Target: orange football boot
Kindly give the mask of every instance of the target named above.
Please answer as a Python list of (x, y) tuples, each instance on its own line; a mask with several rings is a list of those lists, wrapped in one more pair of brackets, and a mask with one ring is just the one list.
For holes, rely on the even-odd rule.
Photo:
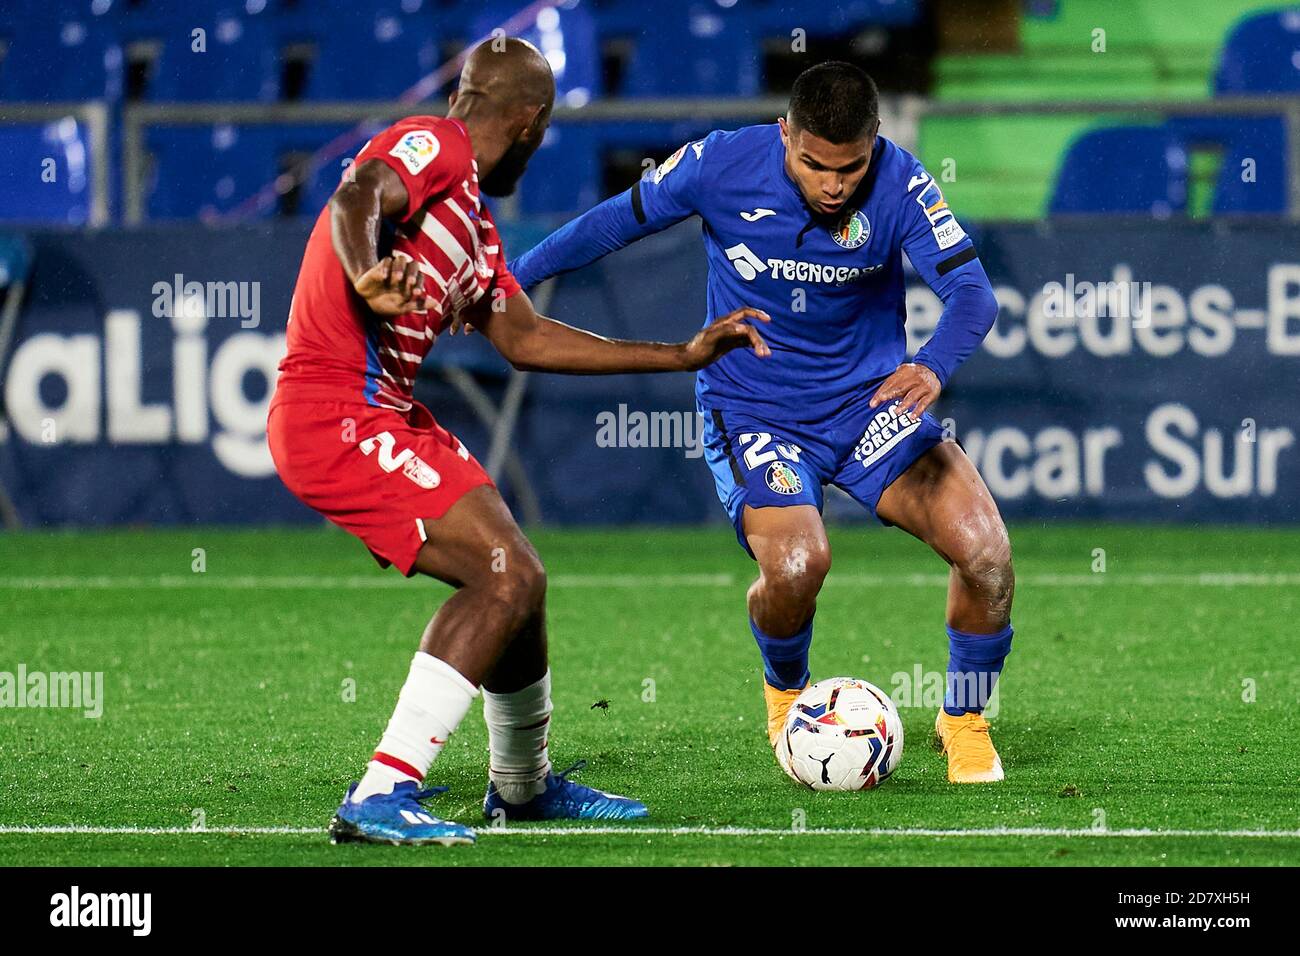
[(1004, 780), (1004, 773), (999, 756), (991, 742), (988, 723), (981, 713), (970, 713), (954, 717), (941, 709), (936, 719), (935, 728), (941, 750), (948, 758), (948, 780), (954, 783), (985, 783)]
[(806, 687), (792, 690), (780, 690), (773, 687), (764, 680), (764, 693), (768, 718), (768, 734), (771, 745), (775, 747), (777, 740), (783, 731), (788, 713), (792, 705)]

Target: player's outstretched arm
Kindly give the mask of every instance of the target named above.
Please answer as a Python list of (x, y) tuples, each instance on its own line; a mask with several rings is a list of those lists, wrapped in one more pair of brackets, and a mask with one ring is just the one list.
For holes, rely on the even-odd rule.
[(637, 240), (668, 227), (698, 213), (698, 194), (706, 185), (703, 176), (706, 139), (680, 148), (652, 174), (642, 178), (629, 189), (605, 201), (563, 226), (510, 264), (510, 270), (524, 289), (532, 288), (544, 280), (581, 268)]
[(736, 348), (750, 347), (761, 357), (770, 356), (770, 350), (751, 321), (770, 322), (768, 314), (753, 308), (741, 308), (709, 324), (688, 342), (676, 343), (644, 342), (608, 339), (537, 314), (527, 295), (521, 292), (505, 300), (503, 309), (495, 312), (486, 302), (465, 315), (465, 320), (481, 331), (516, 369), (574, 374), (602, 374), (679, 371), (697, 371)]
[[(633, 189), (604, 201), (563, 226), (511, 263), (510, 269), (523, 288), (531, 288), (549, 278), (579, 269), (615, 251), (656, 230), (637, 220), (633, 212), (631, 197)], [(671, 222), (657, 227), (663, 229)]]

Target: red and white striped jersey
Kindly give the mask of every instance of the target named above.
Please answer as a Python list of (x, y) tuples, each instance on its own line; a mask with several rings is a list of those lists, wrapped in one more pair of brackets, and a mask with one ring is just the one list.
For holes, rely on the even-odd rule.
[(385, 163), (401, 178), (408, 192), (409, 204), (398, 222), (385, 222), (378, 255), (414, 258), (423, 274), (427, 309), (392, 317), (375, 315), (352, 287), (332, 246), (329, 209), (322, 211), (309, 238), (291, 305), (286, 356), (281, 362), (275, 402), (364, 400), (367, 404), (409, 411), (417, 370), (439, 334), (458, 311), (489, 296), (513, 297), (521, 289), (507, 269), (503, 246), (490, 213), (480, 198), (476, 164), (466, 127), (458, 120), (418, 115), (398, 122), (370, 140), (355, 158), (357, 165), (373, 160)]

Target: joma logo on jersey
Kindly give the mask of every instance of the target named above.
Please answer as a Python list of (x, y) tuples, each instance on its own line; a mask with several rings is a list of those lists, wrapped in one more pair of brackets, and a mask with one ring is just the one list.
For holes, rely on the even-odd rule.
[(854, 451), (854, 457), (861, 462), (864, 468), (870, 467), (921, 425), (921, 418), (904, 411), (895, 414), (896, 405), (878, 412), (874, 415)]
[(761, 259), (743, 242), (723, 250), (740, 276), (744, 281), (753, 281), (759, 274), (771, 273), (771, 278), (795, 282), (812, 282), (839, 285), (849, 284), (883, 268), (883, 263), (862, 267), (839, 266), (791, 259)]

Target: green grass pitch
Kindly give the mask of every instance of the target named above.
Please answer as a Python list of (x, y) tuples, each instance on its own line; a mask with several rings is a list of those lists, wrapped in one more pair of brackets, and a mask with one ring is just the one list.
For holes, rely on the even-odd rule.
[[(677, 530), (539, 531), (533, 536), (552, 577), (548, 600), (556, 708), (551, 753), (559, 767), (585, 757), (582, 781), (645, 799), (653, 818), (615, 830), (562, 824), (484, 832), (474, 848), (329, 846), (322, 829), (381, 733), (424, 623), (450, 590), (379, 570), (354, 540), (330, 529), (6, 534), (0, 541), (0, 672), (103, 671), (105, 709), (98, 720), (69, 709), (0, 709), (0, 865), (209, 865), (795, 864), (1300, 865), (1297, 624), (1300, 619), (1300, 531), (1024, 525), (1011, 528), (1019, 579), (1014, 616), (1018, 639), (1005, 673), (993, 732), (1009, 776), (1002, 785), (958, 788), (946, 783), (943, 760), (929, 746), (934, 706), (903, 707), (907, 744), (898, 774), (874, 792), (819, 795), (783, 777), (765, 741), (760, 665), (744, 617), (744, 592), (754, 570), (724, 526)], [(847, 674), (896, 689), (895, 676), (945, 667), (943, 564), (901, 532), (842, 525), (831, 528), (834, 566), (820, 602), (812, 661), (814, 678)], [(430, 809), (457, 820), (481, 824), (487, 738), (477, 704), (434, 768), (429, 781), (452, 787)], [(1093, 572), (1097, 548), (1105, 551), (1105, 573)], [(207, 570), (191, 570), (201, 547)]]

